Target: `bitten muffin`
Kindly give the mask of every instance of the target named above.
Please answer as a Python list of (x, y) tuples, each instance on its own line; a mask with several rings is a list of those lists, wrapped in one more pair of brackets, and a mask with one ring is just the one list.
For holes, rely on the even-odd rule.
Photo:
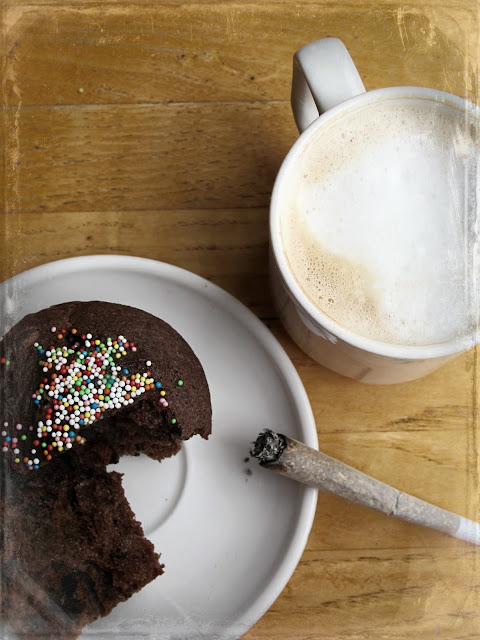
[(110, 612), (116, 606), (163, 572), (163, 566), (128, 504), (121, 485), (121, 474), (107, 471), (107, 465), (118, 462), (120, 456), (144, 454), (159, 461), (178, 452), (183, 441), (196, 434), (208, 439), (211, 429), (211, 407), (209, 389), (202, 366), (187, 342), (169, 325), (151, 314), (130, 307), (104, 302), (74, 302), (57, 305), (25, 317), (6, 334), (0, 345), (0, 427), (2, 434), (0, 516), (2, 520), (0, 604), (2, 617), (27, 638), (77, 638), (83, 626)]

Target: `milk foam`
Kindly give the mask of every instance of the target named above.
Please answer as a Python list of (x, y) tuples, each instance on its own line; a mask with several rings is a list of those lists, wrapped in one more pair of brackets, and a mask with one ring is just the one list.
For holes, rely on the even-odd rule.
[(478, 322), (478, 202), (479, 198), (478, 126), (467, 120), (465, 115), (419, 100), (402, 103), (390, 101), (376, 107), (374, 116), (369, 108), (343, 118), (327, 131), (320, 132), (304, 151), (296, 166), (296, 174), (283, 182), (290, 188), (282, 197), (281, 232), (287, 261), (300, 286), (315, 305), (339, 324), (361, 335), (385, 342), (406, 345), (437, 344), (467, 334)]

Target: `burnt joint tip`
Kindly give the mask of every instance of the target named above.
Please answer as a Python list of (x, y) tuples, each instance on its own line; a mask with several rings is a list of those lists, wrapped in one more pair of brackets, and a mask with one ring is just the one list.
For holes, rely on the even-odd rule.
[(287, 446), (287, 442), (285, 436), (281, 434), (278, 434), (269, 429), (265, 429), (257, 438), (252, 449), (250, 451), (251, 456), (257, 459), (261, 465), (269, 464), (278, 460)]

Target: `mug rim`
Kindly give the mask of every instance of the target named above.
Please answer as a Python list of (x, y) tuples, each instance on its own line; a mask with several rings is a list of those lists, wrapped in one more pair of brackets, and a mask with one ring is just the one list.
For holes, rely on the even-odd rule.
[(373, 339), (357, 333), (338, 323), (318, 308), (313, 303), (303, 291), (288, 267), (281, 240), (279, 195), (284, 179), (292, 163), (298, 158), (318, 129), (323, 128), (328, 123), (348, 111), (353, 111), (364, 103), (376, 103), (387, 100), (414, 99), (424, 99), (470, 115), (480, 123), (480, 107), (465, 99), (447, 92), (430, 88), (411, 86), (398, 86), (371, 90), (348, 99), (325, 112), (312, 122), (298, 137), (286, 155), (277, 174), (272, 191), (269, 214), (270, 243), (275, 262), (284, 285), (297, 306), (304, 311), (318, 328), (353, 346), (377, 355), (412, 360), (428, 359), (458, 354), (472, 347), (478, 342), (478, 321), (471, 332), (445, 342), (423, 345), (401, 345)]

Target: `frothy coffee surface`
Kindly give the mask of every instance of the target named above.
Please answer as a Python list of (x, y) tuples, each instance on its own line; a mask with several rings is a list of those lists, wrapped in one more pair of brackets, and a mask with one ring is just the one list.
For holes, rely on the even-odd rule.
[(479, 197), (478, 154), (478, 125), (464, 114), (421, 100), (399, 101), (386, 101), (372, 110), (366, 109), (342, 118), (327, 130), (321, 130), (304, 150), (282, 194), (281, 231), (285, 255), (295, 278), (312, 303), (341, 325), (363, 336), (384, 342), (405, 345), (437, 344), (467, 334), (478, 321), (479, 282), (477, 201)]

